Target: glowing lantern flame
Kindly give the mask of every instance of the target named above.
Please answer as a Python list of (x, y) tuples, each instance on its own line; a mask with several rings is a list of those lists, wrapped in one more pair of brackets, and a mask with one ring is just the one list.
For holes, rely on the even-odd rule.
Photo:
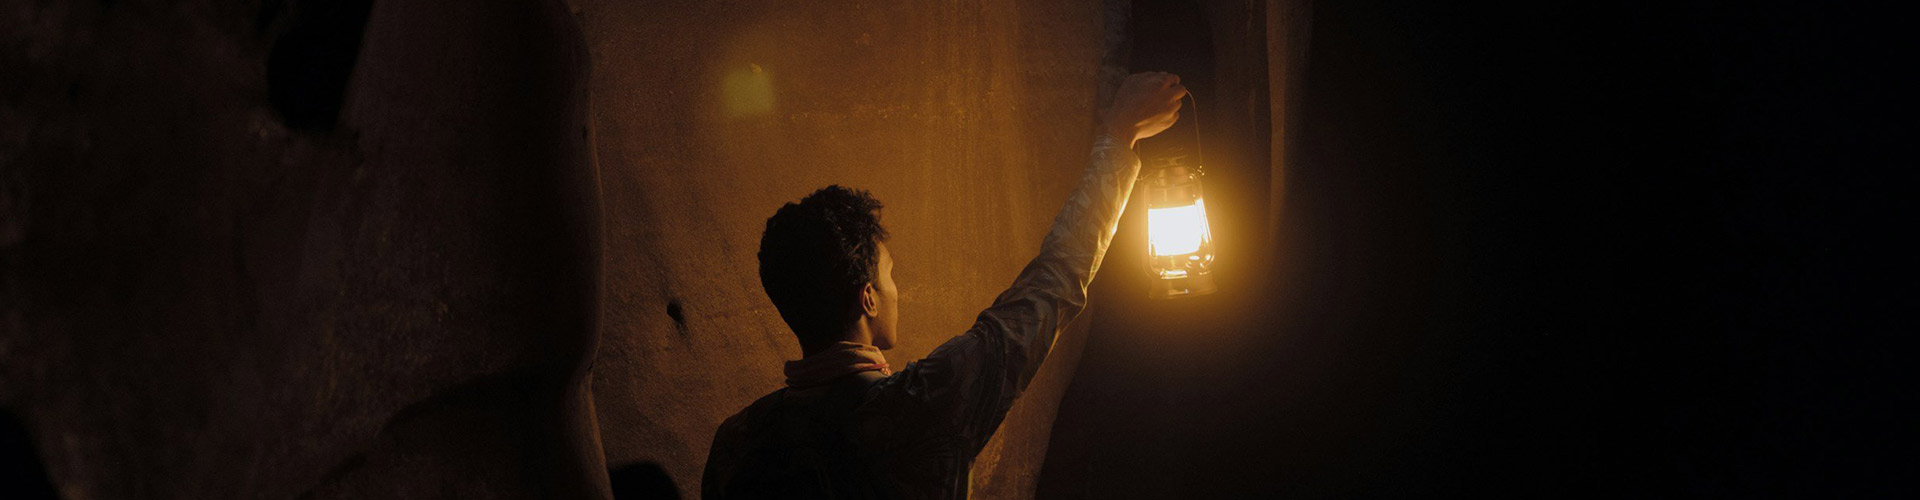
[(1191, 254), (1199, 251), (1206, 240), (1209, 232), (1203, 200), (1197, 200), (1194, 204), (1175, 207), (1149, 208), (1148, 214), (1150, 231), (1149, 243), (1154, 255), (1162, 257)]

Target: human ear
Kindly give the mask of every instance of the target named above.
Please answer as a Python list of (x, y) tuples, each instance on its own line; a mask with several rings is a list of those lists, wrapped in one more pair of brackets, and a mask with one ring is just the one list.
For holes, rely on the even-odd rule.
[(863, 309), (863, 314), (868, 317), (877, 317), (879, 313), (878, 295), (878, 291), (872, 283), (868, 283), (862, 289), (860, 293), (861, 304)]

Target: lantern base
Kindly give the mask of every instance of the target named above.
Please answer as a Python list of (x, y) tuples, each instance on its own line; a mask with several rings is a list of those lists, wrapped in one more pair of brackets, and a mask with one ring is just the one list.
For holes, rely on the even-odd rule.
[(1154, 279), (1148, 297), (1155, 299), (1168, 299), (1209, 294), (1214, 293), (1217, 289), (1210, 274), (1199, 274), (1187, 277), (1168, 279), (1162, 278)]

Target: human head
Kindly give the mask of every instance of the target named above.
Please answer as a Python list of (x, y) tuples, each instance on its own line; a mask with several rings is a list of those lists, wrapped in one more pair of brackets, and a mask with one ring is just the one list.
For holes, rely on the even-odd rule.
[(870, 343), (884, 350), (892, 347), (895, 339), (894, 326), (897, 316), (897, 291), (890, 276), (891, 258), (884, 244), (889, 234), (879, 221), (880, 203), (865, 191), (833, 185), (818, 190), (798, 202), (784, 204), (767, 222), (758, 253), (760, 275), (763, 288), (808, 354), (863, 331), (871, 335)]

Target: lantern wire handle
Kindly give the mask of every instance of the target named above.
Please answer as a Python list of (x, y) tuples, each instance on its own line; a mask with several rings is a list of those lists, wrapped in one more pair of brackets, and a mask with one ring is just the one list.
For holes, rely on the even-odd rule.
[(1204, 174), (1204, 152), (1201, 143), (1203, 138), (1200, 128), (1200, 120), (1198, 116), (1198, 106), (1193, 93), (1190, 89), (1184, 97), (1191, 103), (1190, 114), (1192, 119), (1195, 138), (1196, 174)]

